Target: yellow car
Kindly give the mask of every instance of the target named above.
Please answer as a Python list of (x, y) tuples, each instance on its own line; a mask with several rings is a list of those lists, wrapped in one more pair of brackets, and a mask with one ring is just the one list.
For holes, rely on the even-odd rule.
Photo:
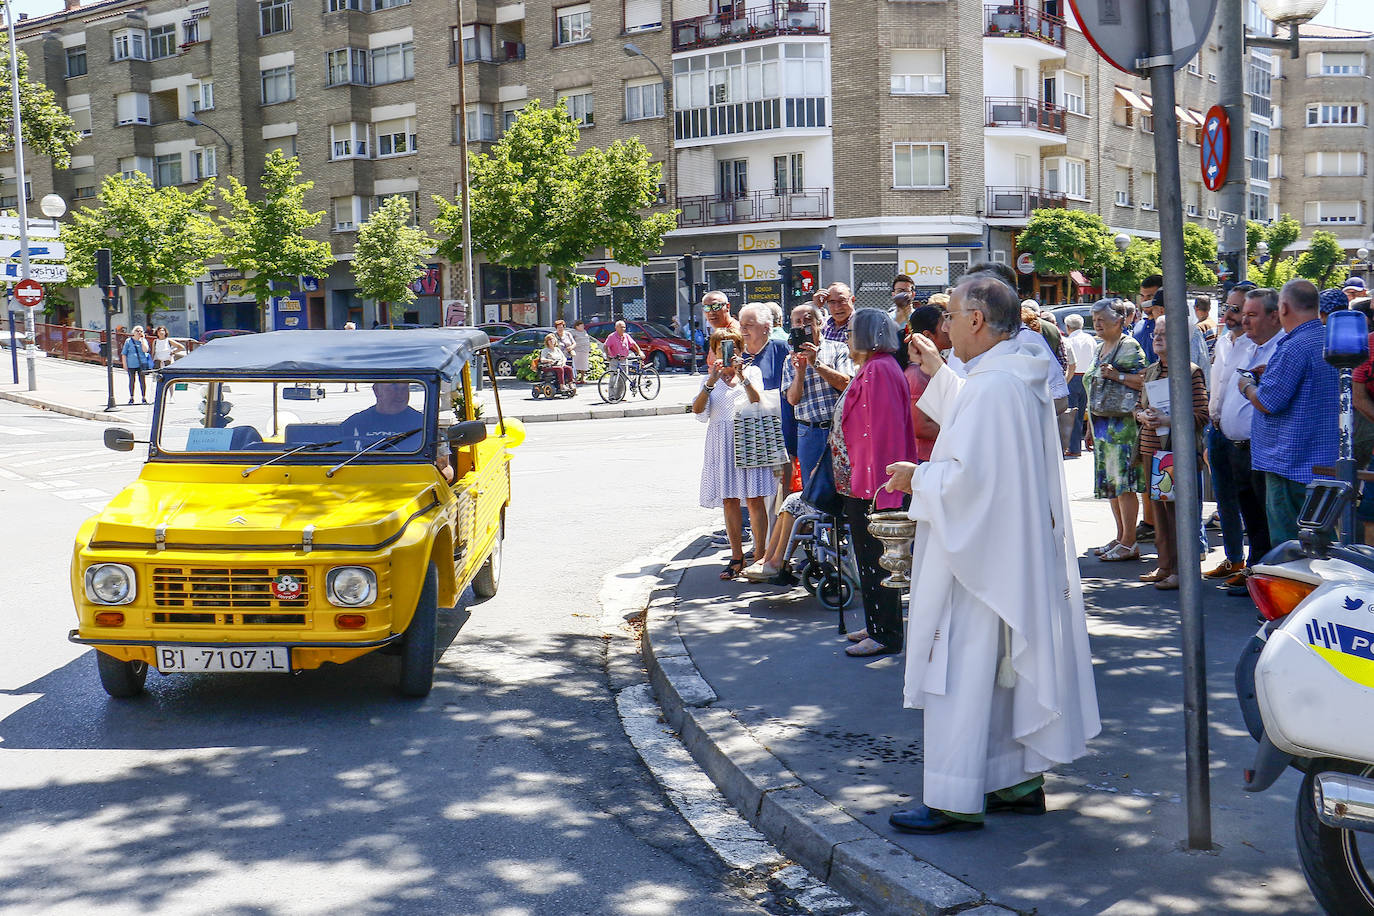
[[(289, 331), (219, 339), (161, 371), (146, 460), (136, 480), (79, 529), (70, 577), (79, 624), (70, 640), (95, 647), (101, 684), (112, 697), (130, 697), (142, 691), (150, 666), (163, 673), (298, 672), (384, 650), (400, 656), (399, 692), (422, 697), (431, 690), (435, 661), (437, 608), (453, 606), (469, 585), (480, 599), (493, 596), (499, 584), (506, 507), (510, 498), (510, 451), (524, 440), (523, 425), (498, 414), (491, 434), (474, 409), (478, 365), (494, 380), (486, 335), (472, 330)], [(108, 429), (104, 441), (115, 450), (133, 450), (135, 439), (128, 430)], [(441, 436), (449, 407), (457, 415)]]

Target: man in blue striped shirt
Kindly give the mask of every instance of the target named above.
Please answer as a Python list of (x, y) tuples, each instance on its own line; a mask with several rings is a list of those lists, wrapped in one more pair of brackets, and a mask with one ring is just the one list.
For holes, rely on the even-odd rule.
[(1264, 472), (1266, 513), (1271, 539), (1275, 545), (1298, 536), (1297, 519), (1316, 465), (1334, 465), (1338, 452), (1339, 377), (1337, 371), (1323, 359), (1324, 331), (1319, 315), (1318, 289), (1308, 280), (1293, 280), (1283, 286), (1279, 298), (1279, 320), (1287, 336), (1280, 341), (1268, 366), (1255, 366), (1254, 377), (1237, 374), (1236, 386), (1255, 408), (1251, 431), (1252, 469)]

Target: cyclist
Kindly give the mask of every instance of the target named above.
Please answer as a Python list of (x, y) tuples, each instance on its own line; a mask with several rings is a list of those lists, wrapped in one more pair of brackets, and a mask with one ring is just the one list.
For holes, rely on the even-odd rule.
[(615, 324), (615, 330), (606, 340), (605, 349), (611, 371), (620, 377), (613, 380), (617, 391), (628, 375), (628, 366), (627, 361), (632, 351), (642, 362), (644, 354), (635, 340), (627, 333), (625, 320), (618, 320)]

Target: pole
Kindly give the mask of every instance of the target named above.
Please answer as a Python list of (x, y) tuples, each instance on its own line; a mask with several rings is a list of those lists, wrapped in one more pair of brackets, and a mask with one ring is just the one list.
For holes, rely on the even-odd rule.
[[(10, 2), (6, 1), (4, 7), (8, 29), (8, 43), (13, 115), (13, 134), (19, 225), (18, 233), (21, 250), (21, 279), (29, 279), (31, 270), (28, 246), (27, 221), (27, 202), (21, 116), (19, 73), (13, 13)], [(27, 388), (30, 392), (36, 390), (36, 326), (35, 307), (26, 307), (26, 336)]]
[(465, 52), (463, 34), (463, 0), (456, 0), (456, 10), (458, 22), (458, 38), (456, 50), (459, 73), (458, 133), (460, 162), (459, 166), (462, 219), (462, 250), (463, 268), (462, 299), (466, 304), (469, 317), (468, 325), (477, 325), (473, 256), (471, 233), (471, 217), (469, 184), (466, 73)]
[(103, 301), (105, 317), (106, 364), (107, 374), (107, 404), (104, 410), (110, 412), (117, 410), (114, 392), (114, 336), (112, 326), (112, 319), (117, 299), (117, 289), (113, 287), (105, 287)]
[(1224, 107), (1231, 126), (1231, 153), (1224, 184), (1217, 193), (1218, 207), (1222, 212), (1236, 214), (1235, 224), (1222, 226), (1219, 259), (1233, 270), (1230, 279), (1233, 284), (1245, 280), (1248, 266), (1246, 232), (1248, 211), (1246, 162), (1244, 152), (1246, 137), (1246, 118), (1244, 88), (1246, 60), (1243, 8), (1244, 0), (1219, 0), (1217, 14), (1219, 51), (1218, 72), (1219, 103)]
[(1158, 207), (1166, 312), (1167, 351), (1170, 355), (1169, 391), (1174, 421), (1171, 425), (1175, 466), (1176, 549), (1179, 580), (1184, 686), (1188, 844), (1192, 849), (1211, 849), (1211, 838), (1206, 691), (1205, 646), (1201, 602), (1200, 558), (1200, 488), (1196, 430), (1192, 420), (1192, 380), (1190, 371), (1190, 329), (1187, 304), (1181, 191), (1170, 0), (1149, 0), (1149, 60), (1139, 64), (1150, 73), (1156, 122), (1154, 139), (1160, 194)]
[(17, 313), (10, 309), (8, 310), (10, 342), (10, 351), (14, 384), (19, 384), (18, 358), (16, 332), (16, 322), (15, 317)]
[[(1336, 477), (1350, 484), (1353, 493), (1358, 493), (1357, 466), (1353, 456), (1354, 422), (1352, 369), (1343, 367), (1339, 371), (1340, 388), (1339, 393), (1339, 447), (1336, 465)], [(1348, 544), (1359, 543), (1357, 533), (1356, 501), (1352, 499), (1348, 504), (1341, 521), (1341, 543)]]

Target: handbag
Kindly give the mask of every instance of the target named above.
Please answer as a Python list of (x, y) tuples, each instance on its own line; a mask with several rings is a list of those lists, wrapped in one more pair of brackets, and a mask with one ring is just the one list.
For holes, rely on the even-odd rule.
[(1174, 502), (1174, 453), (1170, 450), (1160, 450), (1155, 452), (1151, 459), (1149, 496), (1152, 500)]
[[(1094, 416), (1112, 418), (1124, 417), (1133, 413), (1139, 403), (1140, 393), (1121, 382), (1103, 378), (1099, 373), (1094, 375), (1089, 398), (1089, 412)], [(1102, 366), (1113, 365), (1121, 345), (1119, 341), (1110, 357), (1103, 361)]]
[(809, 469), (809, 474), (801, 494), (802, 500), (823, 514), (835, 516), (843, 514), (844, 502), (836, 490), (830, 450), (827, 446), (820, 453), (814, 466)]
[(771, 468), (790, 464), (790, 457), (787, 453), (780, 416), (763, 410), (758, 404), (748, 404), (737, 412), (733, 421), (734, 455), (735, 467), (742, 469)]

